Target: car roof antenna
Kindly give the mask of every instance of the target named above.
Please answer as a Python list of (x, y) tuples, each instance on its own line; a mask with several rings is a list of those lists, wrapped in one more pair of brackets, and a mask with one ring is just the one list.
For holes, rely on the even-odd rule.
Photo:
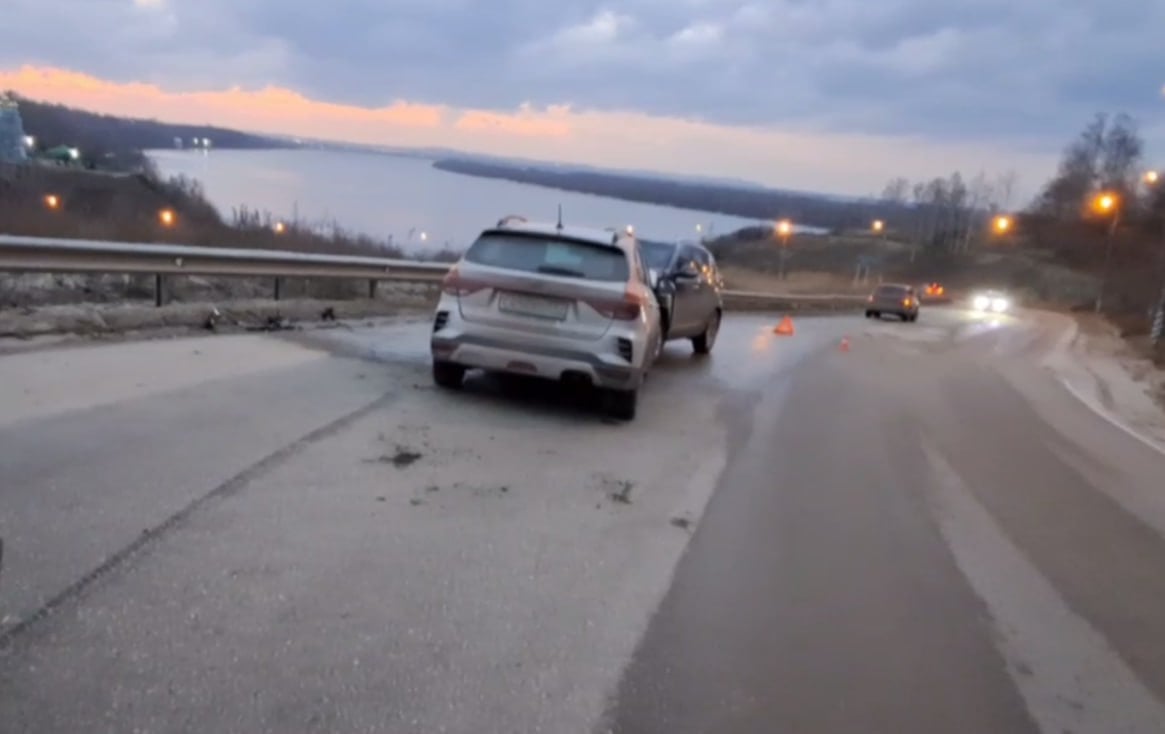
[(561, 202), (558, 206), (557, 219), (556, 229), (559, 231), (563, 231), (562, 207)]

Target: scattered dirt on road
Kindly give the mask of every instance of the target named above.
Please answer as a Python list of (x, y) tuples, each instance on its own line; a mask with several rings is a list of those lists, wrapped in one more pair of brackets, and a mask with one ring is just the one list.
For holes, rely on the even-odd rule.
[(424, 457), (424, 454), (408, 447), (398, 445), (393, 453), (389, 454), (385, 454), (373, 459), (366, 459), (365, 463), (371, 463), (390, 464), (399, 469), (407, 468)]
[(635, 486), (633, 481), (609, 478), (603, 478), (602, 483), (604, 488), (607, 492), (608, 497), (615, 503), (628, 505), (632, 504), (631, 494)]
[(398, 446), (395, 454), (390, 457), (381, 457), (388, 459), (396, 468), (404, 468), (411, 465), (423, 457), (423, 454), (405, 447)]

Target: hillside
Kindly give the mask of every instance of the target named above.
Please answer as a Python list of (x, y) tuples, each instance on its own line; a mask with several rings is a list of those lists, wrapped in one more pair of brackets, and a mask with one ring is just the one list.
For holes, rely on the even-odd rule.
[(214, 147), (229, 149), (251, 149), (292, 147), (291, 143), (276, 138), (232, 130), (211, 125), (175, 124), (143, 119), (110, 116), (32, 100), (12, 94), (18, 102), (26, 133), (35, 137), (37, 150), (46, 150), (62, 145), (76, 148), (81, 152), (83, 164), (90, 168), (128, 171), (141, 170), (146, 164), (141, 151), (154, 148), (173, 148), (178, 137), (188, 144), (195, 138), (211, 140)]

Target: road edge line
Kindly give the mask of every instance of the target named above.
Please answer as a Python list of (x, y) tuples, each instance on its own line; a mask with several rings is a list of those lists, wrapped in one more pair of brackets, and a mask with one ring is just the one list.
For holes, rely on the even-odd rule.
[(1009, 536), (936, 446), (924, 441), (922, 447), (934, 482), (925, 499), (960, 573), (987, 610), (996, 648), (1031, 717), (1042, 732), (1071, 731), (1086, 734), (1158, 732), (1165, 724), (1165, 704), (1137, 675), (1098, 629), (1073, 609), (1052, 582)]
[(1098, 404), (1073, 385), (1068, 378), (1062, 375), (1058, 375), (1058, 381), (1075, 399), (1095, 414), (1152, 450), (1165, 456), (1165, 445), (1155, 439), (1140, 432), (1126, 424), (1102, 406)]
[(10, 626), (0, 630), (0, 652), (10, 649), (18, 638), (49, 618), (69, 603), (82, 597), (98, 582), (190, 519), (195, 513), (213, 503), (230, 497), (312, 444), (331, 436), (386, 404), (396, 397), (396, 393), (386, 393), (365, 405), (307, 433), (294, 441), (276, 450), (190, 502), (158, 524), (144, 530), (129, 544), (109, 555), (98, 565), (46, 601), (38, 608)]

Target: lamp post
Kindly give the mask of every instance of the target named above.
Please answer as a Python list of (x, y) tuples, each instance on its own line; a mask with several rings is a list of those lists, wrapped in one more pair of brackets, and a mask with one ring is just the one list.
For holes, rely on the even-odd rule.
[(786, 278), (786, 263), (789, 240), (792, 234), (793, 228), (792, 224), (788, 219), (784, 219), (777, 222), (776, 227), (776, 231), (780, 243), (779, 272), (779, 276), (782, 280)]
[(1115, 193), (1103, 192), (1094, 197), (1093, 208), (1101, 213), (1111, 216), (1106, 243), (1105, 253), (1099, 289), (1093, 310), (1098, 314), (1101, 312), (1108, 279), (1115, 234), (1120, 218), (1120, 199)]

